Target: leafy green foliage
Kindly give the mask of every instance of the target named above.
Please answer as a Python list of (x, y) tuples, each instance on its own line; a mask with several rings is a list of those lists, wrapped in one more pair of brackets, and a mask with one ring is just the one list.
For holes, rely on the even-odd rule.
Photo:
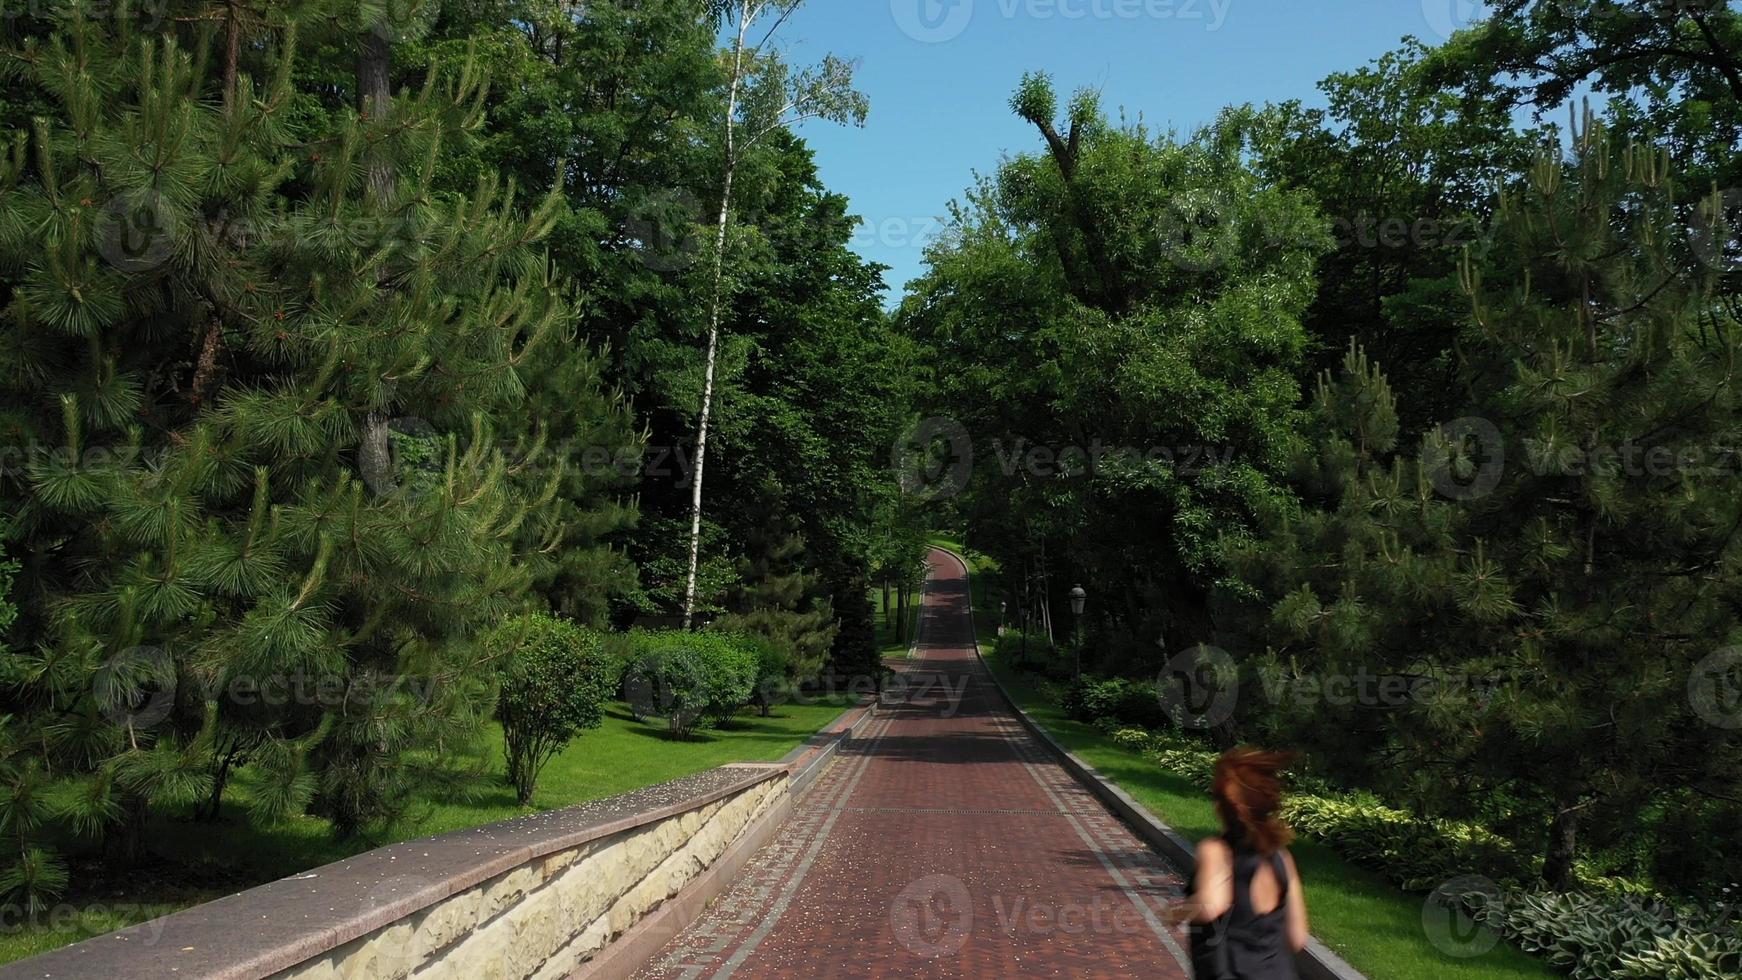
[(1084, 675), (1074, 679), (1061, 696), (1061, 705), (1072, 719), (1092, 723), (1105, 722), (1149, 728), (1162, 728), (1168, 724), (1169, 719), (1154, 683), (1118, 678), (1106, 678)]
[(1001, 661), (1022, 669), (1045, 665), (1053, 652), (1045, 637), (1025, 633), (1016, 629), (1007, 629), (995, 639), (993, 650), (995, 656)]
[(978, 456), (957, 508), (975, 540), (1012, 574), (1046, 575), (1049, 594), (1015, 595), (1025, 629), (1045, 603), (1065, 614), (1065, 591), (1080, 580), (1096, 598), (1096, 619), (1140, 635), (1191, 634), (1203, 626), (1206, 587), (1215, 580), (1216, 538), (1250, 527), (1253, 516), (1287, 495), (1279, 480), (1296, 447), (1298, 381), (1309, 340), (1299, 321), (1314, 293), (1313, 264), (1331, 240), (1309, 197), (1269, 181), (1249, 166), (1254, 147), (1242, 127), (1226, 122), (1185, 140), (1105, 119), (1088, 97), (1074, 100), (1063, 133), (1046, 110), (1054, 104), (1046, 78), (1030, 75), (1012, 103), (1039, 132), (1046, 150), (1009, 159), (956, 209), (949, 234), (928, 253), (930, 268), (904, 303), (898, 320), (928, 347), (938, 366), (931, 414), (954, 418)]
[(627, 698), (638, 718), (663, 717), (674, 736), (687, 737), (702, 720), (721, 725), (755, 698), (761, 662), (761, 645), (727, 633), (668, 630), (636, 630), (631, 633), (635, 654), (624, 680)]
[(1484, 104), (1507, 113), (1521, 108), (1540, 115), (1560, 111), (1587, 91), (1598, 93), (1623, 140), (1649, 140), (1671, 147), (1695, 187), (1735, 187), (1742, 176), (1735, 150), (1742, 127), (1742, 13), (1722, 0), (1501, 0), (1489, 5), (1486, 17), (1451, 39), (1427, 60), (1428, 83), (1453, 92), (1464, 104)]
[(521, 805), (530, 805), (542, 768), (581, 732), (601, 725), (604, 703), (615, 691), (618, 678), (597, 634), (574, 623), (546, 615), (525, 615), (508, 620), (491, 632), (484, 644), (497, 661), (500, 681), (496, 712), (503, 729), (507, 774)]
[(792, 659), (789, 649), (775, 639), (761, 634), (737, 634), (736, 640), (756, 656), (757, 670), (752, 700), (763, 717), (768, 717), (774, 707), (787, 702), (796, 689)]
[(1454, 276), (1462, 252), (1487, 237), (1496, 185), (1528, 166), (1540, 136), (1516, 130), (1514, 115), (1503, 102), (1461, 98), (1432, 84), (1426, 64), (1434, 53), (1415, 41), (1355, 71), (1335, 73), (1320, 83), (1326, 107), (1308, 108), (1295, 99), (1258, 110), (1232, 110), (1228, 117), (1254, 134), (1255, 166), (1271, 181), (1312, 194), (1330, 225), (1336, 247), (1318, 261), (1318, 290), (1302, 322), (1313, 339), (1311, 360), (1319, 369), (1335, 369), (1352, 341), (1387, 368), (1394, 383), (1411, 394), (1399, 408), (1403, 429), (1410, 437), (1449, 418), (1459, 396), (1455, 348), (1467, 322), (1467, 306)]
[(1491, 895), (1469, 895), (1463, 899), (1474, 920), (1502, 934), (1526, 951), (1542, 956), (1578, 980), (1691, 980), (1742, 976), (1742, 937), (1731, 923), (1716, 923), (1697, 910), (1626, 897), (1529, 891), (1496, 901)]
[[(19, 570), (19, 564), (16, 560), (6, 556), (4, 551), (0, 549), (0, 641), (4, 640), (7, 632), (15, 621), (18, 613), (17, 607), (9, 595), (13, 581)], [(4, 543), (8, 537), (4, 523), (0, 523), (0, 544)]]

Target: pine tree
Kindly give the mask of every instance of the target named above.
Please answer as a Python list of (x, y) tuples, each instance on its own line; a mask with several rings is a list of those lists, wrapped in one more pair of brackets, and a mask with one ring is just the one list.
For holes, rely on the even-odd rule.
[(806, 546), (803, 536), (771, 528), (764, 531), (748, 543), (750, 556), (740, 562), (739, 583), (728, 605), (731, 611), (717, 618), (712, 625), (720, 631), (757, 633), (771, 638), (787, 655), (787, 682), (795, 687), (813, 681), (821, 673), (838, 630), (834, 608), (819, 585), (821, 576), (802, 567)]
[(1322, 441), (1300, 479), (1308, 500), (1299, 516), (1279, 515), (1264, 543), (1237, 552), (1245, 580), (1273, 600), (1265, 613), (1281, 676), (1366, 671), (1424, 683), (1388, 710), (1320, 710), (1310, 732), (1300, 704), (1291, 729), (1337, 762), (1327, 769), (1405, 795), (1434, 812), (1485, 815), (1542, 856), (1542, 879), (1555, 888), (1574, 885), (1580, 856), (1634, 833), (1646, 813), (1704, 808), (1735, 796), (1742, 746), (1689, 696), (1691, 682), (1742, 635), (1736, 600), (1742, 577), (1736, 534), (1742, 511), (1726, 456), (1742, 418), (1734, 377), (1740, 353), (1734, 314), (1716, 296), (1710, 267), (1689, 262), (1668, 156), (1651, 147), (1614, 147), (1603, 125), (1587, 117), (1567, 159), (1550, 145), (1520, 185), (1504, 194), (1489, 244), (1466, 257), (1461, 277), (1473, 309), (1461, 346), (1468, 418), (1437, 429), (1415, 452), (1390, 455), (1397, 419), (1389, 391), (1376, 369), (1352, 352), (1341, 384), (1321, 384), (1317, 408)]
[[(476, 124), (483, 88), (473, 72), (431, 77), (388, 100), (318, 106), (292, 81), (336, 66), (301, 56), (298, 37), (369, 13), (260, 2), (236, 25), (164, 23), (148, 31), (126, 17), (93, 17), (71, 7), (45, 37), (27, 39), (6, 57), (55, 107), (12, 142), (0, 179), (0, 286), (5, 292), (0, 431), (30, 465), (2, 489), (19, 531), (21, 614), (7, 745), (48, 744), (49, 757), (18, 762), (13, 786), (28, 784), (38, 764), (73, 781), (71, 823), (137, 855), (150, 806), (199, 802), (203, 815), (216, 814), (229, 774), (245, 762), (263, 771), (254, 815), (273, 819), (313, 805), (346, 834), (392, 819), (419, 781), (445, 773), (442, 750), (474, 734), (490, 697), (474, 633), (527, 603), (529, 589), (566, 573), (543, 554), (563, 544), (562, 507), (591, 511), (591, 487), (550, 456), (527, 414), (530, 384), (571, 383), (579, 399), (547, 430), (572, 433), (613, 425), (587, 360), (539, 359), (564, 336), (572, 315), (536, 243), (548, 228), (553, 201), (522, 213), (512, 189), (486, 180), (469, 197), (431, 191), (443, 146)], [(54, 872), (25, 848), (13, 874), (53, 884)]]

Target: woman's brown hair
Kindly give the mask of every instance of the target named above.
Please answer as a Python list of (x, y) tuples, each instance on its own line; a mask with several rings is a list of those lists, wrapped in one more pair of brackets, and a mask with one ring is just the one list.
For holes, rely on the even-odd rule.
[(1212, 794), (1218, 814), (1228, 835), (1237, 837), (1244, 845), (1261, 853), (1270, 853), (1287, 846), (1293, 839), (1293, 832), (1278, 816), (1283, 794), (1280, 773), (1295, 760), (1294, 754), (1266, 751), (1244, 746), (1226, 751), (1214, 764)]

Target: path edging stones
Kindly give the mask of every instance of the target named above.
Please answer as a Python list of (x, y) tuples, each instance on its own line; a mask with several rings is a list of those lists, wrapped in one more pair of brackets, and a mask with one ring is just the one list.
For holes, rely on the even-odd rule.
[[(1190, 841), (1081, 759), (1062, 746), (1044, 727), (1021, 708), (998, 679), (980, 649), (977, 630), (972, 627), (973, 605), (971, 583), (968, 602), (973, 649), (986, 677), (1021, 724), (1081, 783), (1131, 826), (1139, 836), (1187, 874), (1195, 868), (1195, 847)], [(1314, 937), (1297, 958), (1297, 968), (1303, 980), (1369, 980), (1365, 976)], [(972, 574), (965, 559), (949, 549), (934, 545), (935, 549), (951, 555), (962, 567), (965, 580), (971, 582)]]
[(792, 795), (796, 798), (803, 795), (837, 753), (844, 742), (852, 738), (875, 716), (879, 703), (875, 697), (846, 710), (830, 725), (791, 751), (776, 764), (787, 769), (790, 775)]

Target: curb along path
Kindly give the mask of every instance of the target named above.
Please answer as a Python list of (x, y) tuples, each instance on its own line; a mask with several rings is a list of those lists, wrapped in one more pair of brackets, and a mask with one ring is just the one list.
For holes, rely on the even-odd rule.
[(759, 978), (1056, 976), (1185, 978), (1182, 934), (1165, 926), (1158, 915), (1181, 893), (1179, 875), (1055, 761), (1008, 710), (974, 655), (966, 574), (955, 555), (933, 549), (915, 658), (901, 666), (906, 696), (892, 699), (797, 803), (791, 819), (698, 921), (656, 955), (638, 978)]

